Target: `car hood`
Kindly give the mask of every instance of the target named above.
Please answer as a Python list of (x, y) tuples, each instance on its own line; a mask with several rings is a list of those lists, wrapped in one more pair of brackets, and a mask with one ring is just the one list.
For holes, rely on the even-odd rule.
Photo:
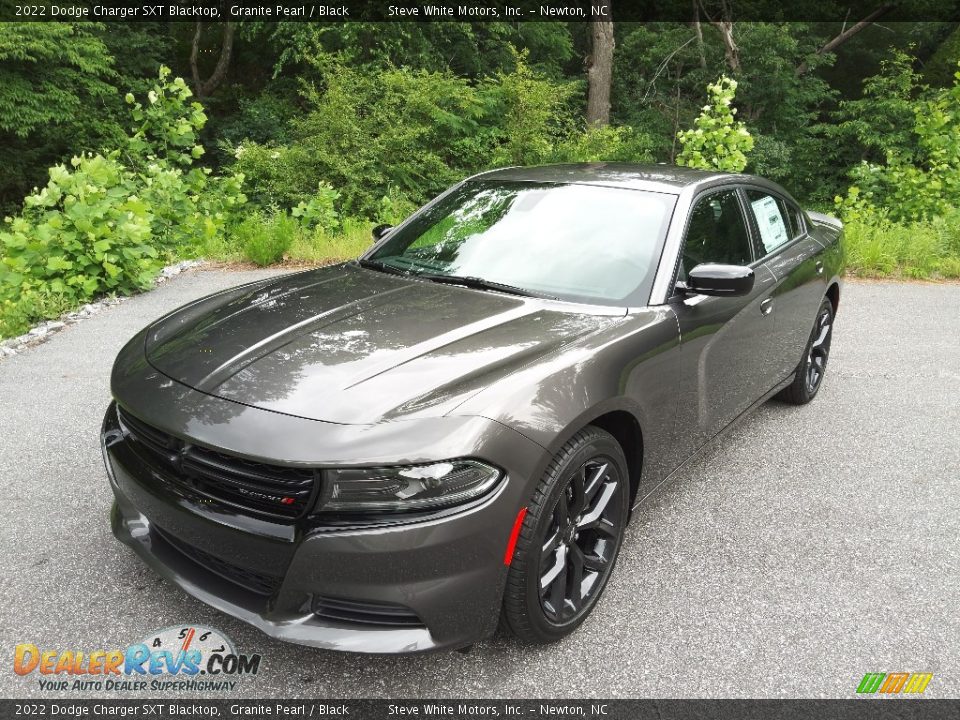
[(148, 329), (145, 348), (148, 361), (160, 372), (201, 392), (272, 411), (333, 423), (367, 424), (388, 420), (445, 414), (477, 392), (517, 370), (621, 319), (624, 311), (611, 308), (606, 313), (568, 304), (419, 281), (367, 270), (350, 263), (241, 287), (188, 305), (159, 320)]

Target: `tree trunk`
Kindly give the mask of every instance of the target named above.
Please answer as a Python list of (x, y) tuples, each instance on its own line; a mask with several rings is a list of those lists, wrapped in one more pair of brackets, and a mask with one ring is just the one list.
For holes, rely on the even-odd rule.
[(705, 54), (702, 30), (700, 19), (698, 0), (692, 0), (693, 19), (691, 23), (694, 30), (696, 39), (700, 65), (701, 69), (706, 70), (707, 64)]
[(610, 13), (610, 2), (603, 5), (606, 10), (605, 20), (595, 20), (590, 22), (592, 44), (591, 53), (587, 60), (588, 95), (586, 118), (588, 126), (602, 127), (609, 124), (614, 44), (614, 28)]
[(202, 21), (197, 21), (191, 49), (190, 62), (195, 92), (198, 98), (201, 99), (213, 93), (226, 77), (232, 55), (232, 50), (235, 31), (235, 23), (228, 21), (224, 25), (220, 53), (214, 70), (207, 80), (201, 80), (199, 70), (199, 48), (202, 31)]
[(737, 74), (741, 69), (739, 54), (739, 49), (735, 41), (733, 33), (734, 24), (732, 20), (725, 19), (711, 23), (719, 30), (724, 46), (724, 53), (726, 63), (732, 74)]
[[(718, 19), (711, 17), (704, 6), (702, 0), (696, 0), (696, 4), (708, 20), (719, 31), (724, 47), (725, 62), (732, 75), (739, 73), (741, 67), (738, 47), (734, 38), (734, 23), (732, 13), (732, 8), (728, 0), (720, 0), (720, 15)], [(699, 24), (699, 10), (695, 21)]]

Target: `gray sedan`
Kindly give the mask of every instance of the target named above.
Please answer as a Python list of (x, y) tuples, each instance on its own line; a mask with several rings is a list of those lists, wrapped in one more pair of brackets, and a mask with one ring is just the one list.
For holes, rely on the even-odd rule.
[(113, 532), (158, 572), (190, 594), (281, 639), (324, 648), (391, 653), (462, 647), (493, 634), (499, 623), (526, 643), (552, 642), (574, 631), (594, 608), (613, 570), (631, 510), (733, 420), (774, 395), (799, 405), (815, 398), (826, 370), (843, 266), (840, 222), (802, 209), (782, 187), (760, 178), (667, 167), (600, 163), (497, 170), (470, 178), (445, 192), (395, 228), (376, 227), (374, 247), (357, 261), (237, 287), (186, 305), (140, 331), (122, 350), (115, 364), (101, 442), (114, 497)]

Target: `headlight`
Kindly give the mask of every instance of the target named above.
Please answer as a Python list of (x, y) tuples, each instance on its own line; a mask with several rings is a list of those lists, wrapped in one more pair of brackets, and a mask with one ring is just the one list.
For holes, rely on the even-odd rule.
[(417, 466), (331, 470), (324, 473), (324, 490), (319, 507), (319, 511), (350, 512), (379, 511), (405, 511), (454, 505), (482, 495), (495, 485), (502, 475), (498, 469), (475, 460), (453, 460), (449, 461)]

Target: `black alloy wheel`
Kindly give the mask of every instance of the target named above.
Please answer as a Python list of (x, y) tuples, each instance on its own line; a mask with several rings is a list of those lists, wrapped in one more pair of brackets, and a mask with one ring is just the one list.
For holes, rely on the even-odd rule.
[(523, 641), (533, 643), (549, 642), (566, 636), (582, 623), (593, 609), (612, 572), (628, 519), (630, 491), (626, 462), (621, 448), (614, 438), (600, 428), (588, 427), (569, 440), (551, 464), (530, 505), (520, 536), (509, 575), (504, 605), (504, 625)]
[(834, 321), (834, 312), (832, 303), (829, 298), (824, 298), (818, 310), (811, 334), (804, 351), (804, 355), (797, 369), (794, 381), (779, 394), (780, 399), (793, 404), (807, 404), (818, 394), (825, 373), (830, 351)]
[(575, 619), (589, 603), (593, 593), (602, 586), (611, 567), (612, 555), (621, 534), (618, 486), (622, 481), (612, 461), (604, 457), (595, 457), (587, 461), (574, 473), (554, 507), (547, 537), (542, 546), (539, 570), (540, 579), (539, 588), (541, 606), (546, 616), (551, 622), (562, 624)]
[(822, 305), (819, 311), (808, 352), (806, 368), (806, 385), (808, 394), (812, 396), (816, 394), (824, 375), (829, 354), (832, 335), (833, 318), (832, 305), (828, 302)]

